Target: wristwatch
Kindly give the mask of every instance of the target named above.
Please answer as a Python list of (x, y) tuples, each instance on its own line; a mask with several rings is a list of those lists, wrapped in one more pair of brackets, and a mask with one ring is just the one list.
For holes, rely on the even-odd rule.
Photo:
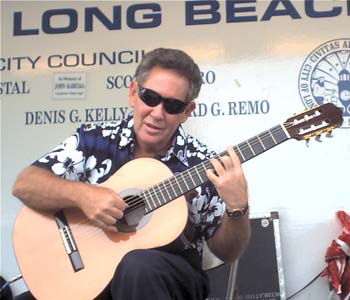
[(226, 213), (229, 218), (238, 218), (245, 215), (247, 212), (249, 208), (248, 204), (245, 208), (237, 208), (230, 210), (229, 211), (226, 206), (226, 212)]

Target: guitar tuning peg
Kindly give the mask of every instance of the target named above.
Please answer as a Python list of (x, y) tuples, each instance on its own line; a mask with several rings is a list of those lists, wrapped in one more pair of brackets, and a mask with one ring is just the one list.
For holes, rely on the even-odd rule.
[(309, 147), (310, 138), (309, 140), (309, 138), (305, 140), (306, 142), (306, 146)]
[(332, 138), (333, 136), (332, 131), (328, 131), (326, 134), (327, 139), (328, 138)]
[(321, 137), (321, 135), (317, 135), (315, 138), (316, 141), (318, 142), (322, 142)]

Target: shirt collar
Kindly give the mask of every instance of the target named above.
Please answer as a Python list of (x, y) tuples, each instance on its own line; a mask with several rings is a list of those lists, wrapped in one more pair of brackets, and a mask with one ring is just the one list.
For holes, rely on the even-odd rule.
[(181, 124), (175, 132), (171, 146), (167, 152), (161, 159), (163, 162), (168, 161), (173, 157), (177, 158), (179, 161), (187, 167), (189, 166), (188, 161), (186, 155), (186, 142), (187, 136)]
[(119, 142), (118, 147), (121, 149), (135, 144), (135, 134), (133, 125), (134, 125), (133, 113), (130, 113), (121, 123), (120, 139)]

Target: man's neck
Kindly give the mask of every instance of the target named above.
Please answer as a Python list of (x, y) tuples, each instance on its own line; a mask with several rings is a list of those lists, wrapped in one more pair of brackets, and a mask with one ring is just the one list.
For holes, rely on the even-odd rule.
[(164, 149), (159, 149), (143, 147), (141, 145), (137, 144), (136, 145), (134, 155), (135, 158), (153, 158), (157, 156), (158, 155), (165, 155), (165, 154), (167, 151), (168, 147), (167, 147), (163, 150)]

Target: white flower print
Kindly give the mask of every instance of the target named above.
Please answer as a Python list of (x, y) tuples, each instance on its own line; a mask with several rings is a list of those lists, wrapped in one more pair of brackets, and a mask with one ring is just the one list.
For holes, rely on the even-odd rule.
[(127, 128), (124, 128), (121, 133), (120, 136), (121, 140), (120, 138), (120, 146), (125, 146), (129, 143), (131, 139), (131, 135), (132, 133), (131, 129)]
[(180, 135), (178, 137), (177, 135), (177, 140), (176, 141), (177, 145), (184, 146), (185, 142), (184, 137)]
[(79, 142), (77, 135), (73, 135), (65, 140), (63, 143), (54, 149), (49, 153), (40, 159), (39, 161), (44, 163), (48, 161), (48, 158), (52, 159), (54, 158), (58, 161), (52, 165), (52, 170), (55, 174), (67, 179), (76, 180), (78, 179), (78, 174), (82, 169), (83, 155), (82, 151), (77, 151), (77, 147)]
[(196, 224), (200, 224), (201, 222), (201, 216), (203, 208), (207, 201), (207, 197), (203, 195), (199, 195), (201, 194), (199, 192), (198, 196), (193, 199), (191, 204), (190, 207), (190, 211), (193, 223)]
[(212, 213), (207, 214), (206, 222), (210, 223), (215, 219), (213, 218), (217, 218), (221, 216), (223, 212), (224, 206), (221, 200), (218, 196), (214, 196), (210, 201), (208, 211)]
[(99, 168), (96, 168), (97, 161), (96, 157), (92, 155), (87, 159), (86, 164), (85, 173), (85, 177), (84, 179), (91, 184), (97, 184), (98, 180), (105, 175), (110, 171), (112, 165), (112, 161), (109, 159), (104, 160), (101, 165), (103, 166)]
[(108, 129), (104, 129), (103, 131), (102, 129), (102, 133), (103, 137), (111, 137), (111, 139), (115, 139), (117, 131), (118, 130), (113, 129), (115, 130)]

